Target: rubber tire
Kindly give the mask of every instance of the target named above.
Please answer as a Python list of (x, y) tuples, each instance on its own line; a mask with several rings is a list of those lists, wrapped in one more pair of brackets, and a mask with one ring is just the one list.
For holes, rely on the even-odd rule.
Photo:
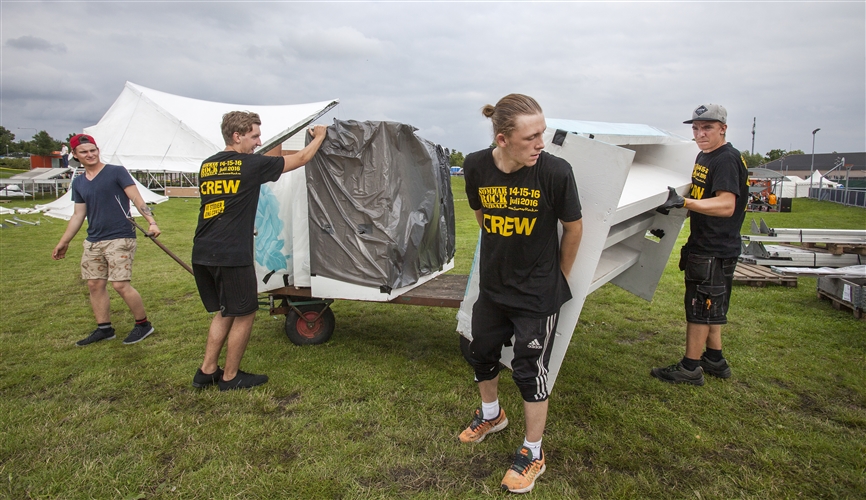
[(296, 345), (313, 345), (325, 343), (330, 339), (334, 332), (335, 326), (335, 317), (333, 311), (328, 307), (310, 329), (305, 319), (306, 318), (313, 318), (321, 312), (325, 304), (319, 305), (313, 304), (298, 306), (298, 309), (303, 313), (304, 319), (293, 310), (286, 315), (285, 332), (289, 340)]

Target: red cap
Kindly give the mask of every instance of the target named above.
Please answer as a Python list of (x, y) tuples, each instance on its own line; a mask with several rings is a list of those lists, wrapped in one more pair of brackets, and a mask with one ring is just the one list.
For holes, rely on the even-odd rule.
[(69, 140), (70, 145), (70, 149), (75, 150), (80, 144), (84, 143), (88, 143), (92, 144), (96, 147), (96, 142), (92, 136), (84, 134), (78, 134), (74, 136)]

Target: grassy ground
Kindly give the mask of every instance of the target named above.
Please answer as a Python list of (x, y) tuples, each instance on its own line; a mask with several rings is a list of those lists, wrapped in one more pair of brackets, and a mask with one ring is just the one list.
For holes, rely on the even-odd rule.
[[(226, 393), (190, 388), (191, 378), (201, 360), (209, 318), (199, 302), (192, 278), (153, 244), (140, 238), (133, 283), (143, 296), (157, 332), (140, 344), (125, 347), (118, 339), (79, 349), (72, 344), (94, 328), (85, 285), (77, 278), (82, 236), (75, 238), (66, 261), (53, 262), (49, 256), (66, 223), (42, 217), (40, 225), (0, 229), (0, 498), (468, 498), (498, 495), (498, 484), (524, 434), (519, 394), (510, 381), (502, 384), (501, 400), (513, 423), (509, 428), (477, 445), (461, 445), (455, 440), (479, 400), (470, 369), (459, 354), (455, 310), (336, 301), (337, 331), (329, 344), (299, 348), (286, 341), (282, 320), (260, 312), (242, 367), (271, 375), (271, 381), (259, 389)], [(866, 324), (816, 298), (815, 279), (801, 278), (798, 287), (735, 288), (730, 323), (724, 330), (725, 351), (735, 373), (728, 382), (710, 378), (704, 387), (668, 386), (649, 377), (649, 368), (678, 360), (684, 345), (681, 276), (672, 257), (652, 304), (608, 284), (589, 297), (554, 391), (545, 443), (549, 466), (532, 496), (543, 498), (865, 498), (866, 489)], [(864, 228), (864, 210), (797, 198), (790, 214), (761, 214), (771, 227)], [(198, 201), (173, 199), (155, 208), (165, 245), (186, 259), (190, 252)], [(459, 179), (454, 181), (457, 214), (458, 272), (468, 271), (478, 232)], [(123, 302), (112, 292), (112, 315), (121, 340), (133, 321)]]
[(0, 158), (0, 178), (5, 178), (10, 176), (30, 169), (30, 162), (29, 158)]

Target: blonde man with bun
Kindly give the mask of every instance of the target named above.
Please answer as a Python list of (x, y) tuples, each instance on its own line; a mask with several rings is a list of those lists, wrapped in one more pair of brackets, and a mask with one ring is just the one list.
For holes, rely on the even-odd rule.
[[(458, 437), (464, 443), (481, 442), (488, 435), (506, 428), (508, 420), (498, 401), (499, 367), (502, 347), (513, 338), (512, 376), (522, 395), (526, 429), (525, 437), (501, 483), (502, 489), (517, 493), (532, 491), (536, 479), (547, 469), (541, 445), (548, 409), (548, 368), (560, 307), (572, 297), (566, 277), (570, 274), (582, 236), (581, 208), (571, 166), (564, 160), (544, 152), (543, 135), (546, 125), (542, 109), (533, 98), (520, 94), (511, 94), (501, 98), (495, 106), (487, 105), (481, 111), (493, 124), (494, 146), (468, 155), (464, 162), (466, 193), (481, 230), (479, 297), (473, 308), (472, 333), (469, 356), (482, 401), (471, 423)], [(560, 223), (563, 229), (562, 236), (557, 236)]]

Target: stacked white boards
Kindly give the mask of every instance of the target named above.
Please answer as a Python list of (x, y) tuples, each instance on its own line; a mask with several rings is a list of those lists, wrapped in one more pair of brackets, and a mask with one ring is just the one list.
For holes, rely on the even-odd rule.
[[(612, 283), (648, 301), (652, 299), (686, 216), (685, 209), (672, 210), (666, 216), (655, 209), (667, 200), (670, 186), (684, 196), (690, 184), (697, 148), (693, 142), (646, 125), (605, 123), (549, 119), (544, 137), (546, 151), (568, 161), (573, 168), (582, 208), (583, 235), (574, 266), (568, 279), (573, 298), (562, 307), (549, 366), (549, 387), (553, 387), (587, 295), (608, 282)], [(468, 339), (472, 339), (471, 324), (472, 307), (478, 295), (478, 247), (475, 256), (465, 297), (457, 316), (459, 333)], [(502, 362), (510, 367), (514, 349), (507, 347), (503, 349)]]

